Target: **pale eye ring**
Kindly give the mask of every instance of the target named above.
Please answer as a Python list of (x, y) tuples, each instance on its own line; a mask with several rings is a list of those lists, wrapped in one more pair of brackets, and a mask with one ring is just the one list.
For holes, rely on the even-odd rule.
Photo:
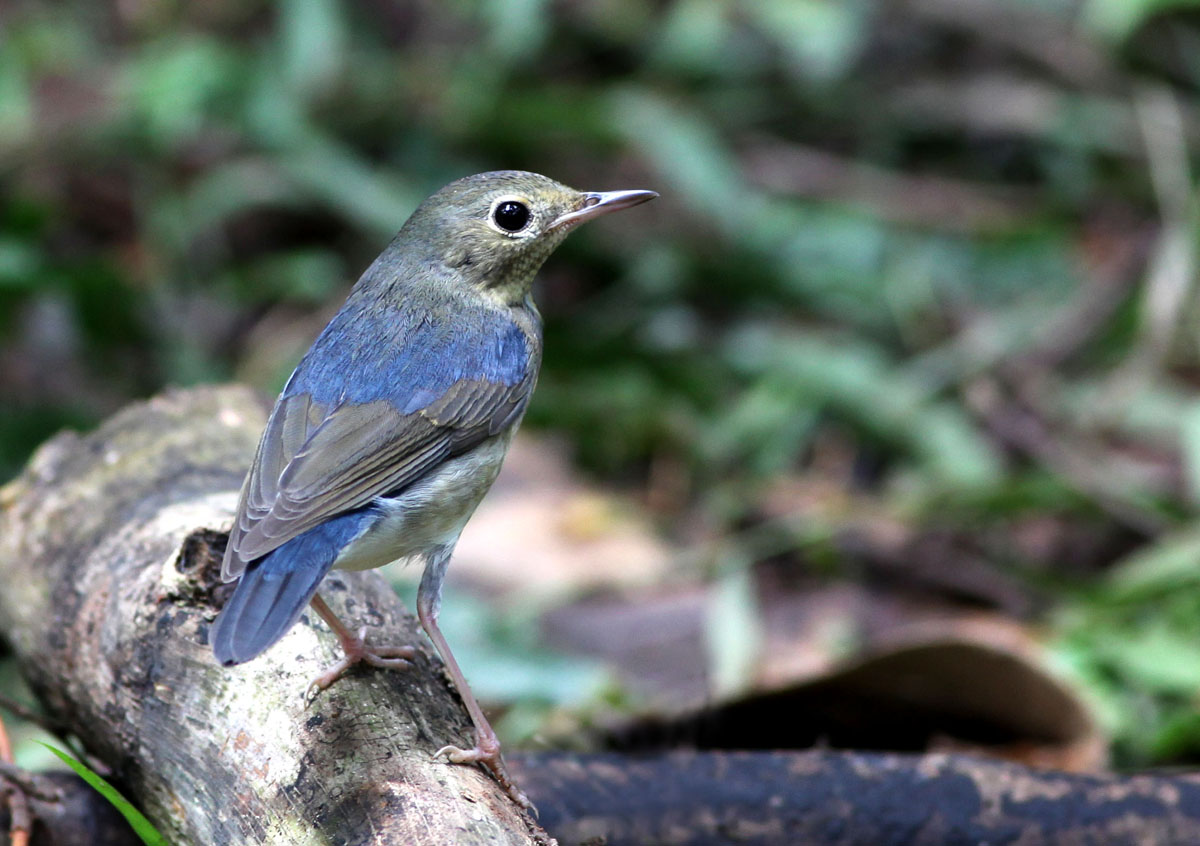
[(492, 208), (491, 217), (493, 223), (502, 231), (511, 234), (519, 232), (527, 227), (532, 216), (528, 205), (517, 199), (509, 198), (498, 201)]

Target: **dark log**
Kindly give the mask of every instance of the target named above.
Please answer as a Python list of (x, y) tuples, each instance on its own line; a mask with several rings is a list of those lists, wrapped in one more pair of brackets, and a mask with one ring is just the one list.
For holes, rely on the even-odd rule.
[[(207, 632), (223, 596), (216, 574), (225, 528), (265, 419), (265, 406), (246, 388), (227, 387), (174, 391), (126, 409), (89, 435), (60, 434), (40, 448), (23, 474), (0, 491), (0, 629), (12, 646), (21, 670), (50, 716), (76, 734), (171, 842), (193, 844), (529, 844), (547, 839), (481, 769), (435, 761), (432, 753), (446, 743), (470, 746), (471, 728), (437, 661), (424, 652), (408, 672), (357, 669), (309, 704), (305, 687), (337, 655), (335, 638), (312, 614), (263, 657), (231, 670), (216, 665), (207, 646)], [(374, 642), (426, 644), (388, 584), (376, 573), (334, 575), (327, 583), (326, 597), (345, 619), (366, 623)]]
[[(115, 808), (94, 789), (73, 773), (53, 772), (39, 776), (39, 783), (53, 788), (58, 795), (54, 797), (28, 796), (33, 825), (30, 842), (35, 846), (139, 846), (142, 841)], [(0, 833), (8, 832), (11, 821), (6, 801), (0, 801)]]
[(800, 752), (724, 752), (678, 753), (637, 758), (626, 755), (530, 755), (513, 757), (509, 765), (541, 812), (540, 821), (562, 846), (656, 846), (779, 846), (783, 844), (901, 846), (974, 846), (981, 844), (1094, 844), (1140, 846), (1200, 843), (1200, 775), (1084, 775), (1032, 769), (1008, 763), (954, 754), (900, 755), (819, 750)]
[[(334, 637), (309, 617), (264, 657), (229, 671), (216, 665), (207, 648), (207, 631), (223, 596), (215, 576), (229, 516), (264, 419), (265, 407), (244, 388), (204, 388), (174, 392), (129, 408), (88, 436), (59, 435), (40, 449), (22, 476), (0, 490), (0, 627), (49, 716), (77, 736), (172, 842), (191, 844), (396, 844), (549, 843), (549, 839), (481, 770), (434, 761), (431, 753), (446, 742), (467, 743), (471, 727), (437, 661), (424, 651), (410, 672), (357, 670), (309, 704), (304, 695), (308, 681), (336, 655)], [(957, 755), (912, 756), (813, 751), (790, 753), (677, 753), (651, 757), (542, 755), (513, 759), (513, 772), (542, 811), (542, 820), (564, 846), (571, 844), (751, 844), (1200, 843), (1200, 776), (1068, 775)], [(377, 641), (425, 643), (383, 578), (369, 573), (332, 576), (328, 597), (347, 618), (368, 623)], [(87, 819), (94, 811), (65, 805), (40, 811)]]

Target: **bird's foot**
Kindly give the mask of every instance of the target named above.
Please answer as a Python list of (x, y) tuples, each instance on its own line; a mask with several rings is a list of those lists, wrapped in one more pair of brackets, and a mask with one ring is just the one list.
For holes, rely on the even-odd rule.
[(470, 750), (451, 745), (444, 746), (435, 753), (436, 758), (445, 758), (453, 763), (460, 764), (479, 763), (483, 765), (512, 799), (520, 806), (537, 816), (537, 809), (523, 792), (511, 779), (501, 756), (499, 742), (494, 736), (480, 741)]
[(332, 685), (352, 667), (360, 662), (375, 667), (386, 669), (406, 669), (412, 666), (411, 660), (417, 653), (417, 648), (410, 646), (388, 646), (368, 647), (365, 641), (366, 627), (361, 627), (357, 634), (339, 638), (344, 654), (342, 658), (310, 683), (306, 694), (311, 698)]

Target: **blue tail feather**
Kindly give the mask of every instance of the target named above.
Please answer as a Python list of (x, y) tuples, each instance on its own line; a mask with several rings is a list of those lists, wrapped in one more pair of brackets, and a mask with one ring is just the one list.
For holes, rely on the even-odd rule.
[(256, 657), (284, 636), (297, 621), (341, 551), (367, 528), (377, 515), (368, 507), (338, 516), (289, 541), (267, 555), (251, 563), (241, 577), (231, 597), (214, 622), (210, 634), (210, 641), (216, 660), (225, 665), (239, 664)]

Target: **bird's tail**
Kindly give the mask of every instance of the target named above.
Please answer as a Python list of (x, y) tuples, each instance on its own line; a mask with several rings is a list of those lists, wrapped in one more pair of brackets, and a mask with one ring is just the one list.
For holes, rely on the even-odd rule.
[(210, 634), (210, 642), (216, 659), (224, 665), (238, 664), (254, 658), (279, 640), (294, 625), (343, 548), (362, 531), (371, 516), (369, 512), (357, 511), (339, 516), (289, 541), (247, 567), (229, 600), (214, 622)]
[(270, 647), (291, 629), (316, 591), (336, 555), (335, 549), (327, 562), (307, 560), (300, 562), (285, 557), (289, 543), (251, 564), (242, 576), (231, 597), (214, 622), (210, 634), (210, 642), (216, 659), (226, 666), (249, 661)]

